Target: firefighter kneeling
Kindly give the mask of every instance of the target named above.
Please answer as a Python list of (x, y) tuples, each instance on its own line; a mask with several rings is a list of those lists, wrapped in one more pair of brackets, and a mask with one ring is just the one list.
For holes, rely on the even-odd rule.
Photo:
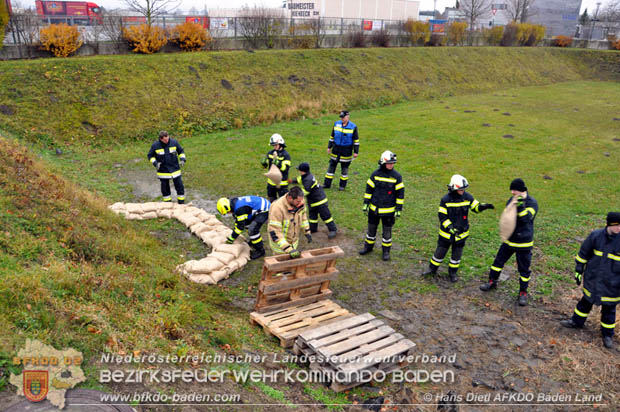
[(253, 249), (250, 254), (250, 259), (256, 259), (266, 255), (260, 230), (262, 226), (267, 220), (271, 204), (268, 200), (257, 196), (243, 196), (229, 199), (227, 198), (220, 198), (217, 203), (217, 209), (220, 214), (225, 215), (232, 212), (235, 219), (234, 229), (227, 239), (226, 243), (232, 244), (235, 240), (243, 231), (247, 224), (248, 233), (250, 238), (250, 244)]
[(390, 151), (383, 152), (379, 161), (379, 168), (373, 172), (367, 182), (363, 208), (364, 213), (368, 213), (368, 225), (366, 237), (363, 249), (359, 251), (360, 256), (370, 253), (373, 249), (376, 239), (376, 235), (379, 223), (382, 222), (383, 228), (382, 246), (383, 252), (382, 260), (386, 261), (390, 259), (390, 250), (392, 243), (392, 228), (395, 222), (395, 217), (400, 217), (404, 203), (404, 184), (402, 180), (402, 176), (393, 169), (396, 162), (396, 155)]
[(571, 318), (560, 322), (562, 326), (570, 328), (582, 328), (593, 305), (601, 305), (601, 329), (604, 346), (609, 349), (613, 348), (613, 339), (616, 317), (616, 306), (620, 301), (620, 212), (609, 212), (607, 216), (607, 224), (605, 228), (593, 231), (582, 244), (576, 258), (575, 278), (577, 285), (581, 285), (583, 275), (583, 297), (578, 303)]

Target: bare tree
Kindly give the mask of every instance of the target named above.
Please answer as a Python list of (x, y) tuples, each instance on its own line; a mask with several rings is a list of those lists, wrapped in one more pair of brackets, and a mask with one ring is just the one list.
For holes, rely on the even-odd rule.
[(620, 0), (613, 0), (608, 2), (606, 6), (599, 12), (598, 20), (602, 21), (611, 22), (620, 22)]
[(13, 32), (17, 38), (17, 42), (25, 45), (28, 57), (32, 57), (32, 46), (38, 44), (39, 40), (39, 32), (41, 25), (41, 20), (34, 9), (27, 9), (18, 14), (14, 13), (10, 16), (9, 23), (9, 30)]
[(475, 25), (480, 18), (490, 12), (491, 0), (461, 0), (459, 3), (460, 9), (464, 14), (469, 24), (470, 32), (474, 30)]
[(284, 18), (276, 13), (271, 9), (256, 6), (252, 9), (246, 6), (242, 10), (241, 15), (237, 19), (240, 29), (240, 34), (248, 43), (251, 48), (259, 48), (263, 46), (271, 49), (274, 45), (275, 39), (281, 34), (285, 28), (285, 23)]
[(180, 6), (182, 0), (123, 0), (123, 3), (130, 9), (139, 13), (145, 17), (148, 25), (151, 26), (153, 19), (158, 16), (174, 10)]
[(530, 17), (534, 16), (537, 12), (534, 6), (537, 0), (507, 0), (507, 11), (510, 16), (512, 21), (517, 22), (523, 23), (527, 21)]

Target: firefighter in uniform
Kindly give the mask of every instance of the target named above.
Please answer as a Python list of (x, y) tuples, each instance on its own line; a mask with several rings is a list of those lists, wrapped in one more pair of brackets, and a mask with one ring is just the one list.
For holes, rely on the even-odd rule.
[(164, 202), (172, 202), (170, 184), (170, 180), (172, 180), (176, 191), (178, 204), (183, 204), (185, 200), (184, 186), (182, 181), (180, 168), (186, 163), (186, 157), (184, 151), (180, 144), (175, 139), (171, 139), (166, 131), (160, 131), (158, 140), (153, 143), (147, 155), (147, 157), (157, 171), (157, 175), (160, 180), (162, 197)]
[(337, 228), (328, 206), (328, 199), (323, 189), (318, 183), (315, 178), (310, 172), (310, 165), (305, 162), (300, 164), (297, 168), (301, 175), (297, 177), (297, 182), (302, 189), (307, 200), (308, 208), (308, 217), (311, 234), (317, 232), (318, 229), (319, 215), (325, 223), (328, 229), (328, 239), (333, 239), (337, 233)]
[(607, 216), (607, 224), (605, 228), (593, 231), (582, 244), (576, 258), (575, 278), (577, 285), (580, 285), (583, 277), (583, 297), (578, 303), (571, 318), (559, 322), (564, 326), (570, 328), (582, 328), (593, 305), (601, 305), (601, 328), (603, 343), (606, 348), (613, 348), (613, 339), (616, 317), (616, 306), (620, 301), (620, 212), (609, 212)]
[(271, 204), (267, 199), (256, 196), (243, 196), (229, 199), (227, 198), (220, 198), (217, 202), (217, 210), (222, 216), (232, 212), (235, 219), (234, 228), (232, 232), (227, 239), (225, 243), (232, 244), (235, 240), (243, 231), (247, 227), (248, 232), (252, 249), (250, 255), (250, 259), (256, 259), (266, 255), (260, 230), (262, 226), (267, 220)]
[(375, 242), (379, 221), (383, 226), (382, 241), (383, 261), (390, 260), (390, 250), (392, 243), (392, 229), (396, 217), (400, 217), (404, 203), (404, 185), (401, 175), (393, 169), (396, 162), (396, 155), (390, 151), (384, 151), (381, 156), (379, 162), (379, 168), (372, 173), (367, 181), (364, 197), (363, 211), (368, 214), (368, 225), (366, 237), (363, 249), (359, 251), (360, 256), (372, 252)]
[[(534, 221), (538, 212), (538, 204), (535, 198), (534, 198), (527, 193), (527, 187), (522, 179), (518, 178), (512, 181), (510, 185), (510, 190), (513, 196), (518, 198), (516, 227), (512, 235), (500, 247), (493, 264), (490, 269), (488, 282), (480, 286), (481, 291), (488, 291), (496, 288), (500, 274), (506, 261), (515, 253), (520, 277), (520, 288), (518, 302), (520, 306), (527, 306), (527, 291), (531, 273), (530, 269), (532, 254), (534, 231)], [(509, 198), (506, 204), (507, 205), (511, 202), (513, 198)]]
[(434, 275), (437, 271), (447, 253), (448, 249), (452, 247), (451, 258), (449, 264), (449, 274), (451, 282), (456, 282), (458, 278), (457, 274), (466, 240), (469, 235), (469, 225), (468, 214), (470, 210), (476, 213), (489, 209), (495, 209), (493, 204), (481, 203), (465, 190), (469, 187), (467, 179), (459, 174), (453, 175), (448, 186), (449, 192), (443, 196), (440, 202), (438, 211), (439, 223), (439, 235), (436, 250), (430, 261), (427, 271), (422, 275)]
[(279, 187), (269, 178), (267, 180), (267, 193), (268, 199), (272, 202), (277, 198), (288, 192), (288, 183), (289, 170), (291, 166), (291, 158), (289, 154), (285, 149), (286, 145), (282, 136), (276, 133), (271, 136), (270, 141), (270, 145), (273, 147), (262, 160), (261, 163), (263, 167), (269, 169), (273, 163), (282, 172), (282, 180)]
[(273, 203), (270, 209), (269, 214), (268, 232), (269, 236), (269, 244), (274, 254), (289, 254), (291, 258), (298, 258), (302, 255), (298, 249), (300, 231), (304, 230), (308, 243), (312, 243), (312, 238), (308, 221), (306, 216), (303, 192), (299, 187), (293, 186), (290, 191)]
[(332, 131), (328, 144), (327, 152), (330, 156), (328, 168), (325, 177), (323, 186), (328, 189), (330, 188), (332, 183), (337, 166), (341, 164), (341, 175), (339, 185), (339, 190), (345, 190), (348, 179), (348, 170), (352, 160), (358, 156), (359, 148), (359, 140), (357, 127), (353, 122), (349, 121), (349, 112), (343, 109), (339, 116), (341, 120), (335, 122)]

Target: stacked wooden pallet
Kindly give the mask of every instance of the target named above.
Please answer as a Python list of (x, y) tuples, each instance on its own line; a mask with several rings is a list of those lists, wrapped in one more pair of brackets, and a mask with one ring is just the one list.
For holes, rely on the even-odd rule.
[(299, 334), (294, 346), (294, 353), (307, 355), (310, 361), (310, 368), (322, 372), (331, 382), (331, 389), (337, 392), (345, 390), (387, 375), (406, 366), (411, 360), (410, 356), (415, 344), (369, 313), (365, 313), (304, 331)]

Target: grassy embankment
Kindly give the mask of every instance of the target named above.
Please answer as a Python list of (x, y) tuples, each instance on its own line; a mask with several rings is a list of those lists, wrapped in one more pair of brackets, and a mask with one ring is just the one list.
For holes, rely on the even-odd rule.
[[(371, 50), (357, 51), (300, 51), (115, 57), (2, 63), (0, 101), (12, 114), (0, 114), (0, 128), (40, 150), (45, 158), (41, 162), (9, 140), (2, 143), (2, 155), (8, 160), (1, 168), (2, 205), (0, 314), (1, 348), (6, 358), (28, 337), (40, 338), (58, 347), (73, 346), (92, 356), (106, 347), (110, 350), (198, 351), (229, 344), (237, 351), (242, 345), (263, 346), (262, 333), (246, 325), (246, 313), (229, 309), (233, 300), (254, 295), (246, 289), (258, 280), (258, 263), (241, 272), (242, 286), (233, 288), (206, 288), (192, 285), (171, 273), (183, 255), (206, 253), (198, 240), (166, 235), (181, 226), (169, 221), (126, 222), (105, 212), (104, 203), (126, 199), (127, 191), (112, 171), (114, 163), (151, 172), (146, 162), (135, 164), (130, 159), (143, 156), (153, 132), (165, 126), (178, 131), (197, 132), (328, 113), (345, 106), (356, 108), (372, 107), (418, 96), (419, 101), (354, 112), (362, 137), (362, 155), (354, 165), (349, 191), (330, 194), (333, 213), (349, 239), (359, 241), (365, 224), (359, 210), (365, 177), (375, 167), (377, 155), (386, 148), (396, 151), (407, 186), (406, 213), (395, 229), (395, 260), (387, 266), (369, 266), (365, 260), (350, 256), (341, 263), (342, 277), (336, 284), (341, 300), (354, 299), (384, 271), (395, 272), (376, 294), (404, 293), (408, 290), (433, 290), (433, 283), (411, 278), (434, 248), (436, 233), (436, 205), (451, 174), (459, 171), (471, 180), (473, 194), (500, 207), (507, 197), (510, 178), (521, 175), (541, 204), (535, 265), (537, 293), (549, 294), (572, 265), (571, 258), (578, 244), (575, 238), (600, 225), (602, 214), (618, 204), (618, 152), (619, 122), (613, 120), (620, 97), (619, 83), (577, 82), (450, 98), (428, 103), (422, 99), (526, 85), (610, 77), (604, 70), (620, 54), (573, 51), (511, 49)], [(279, 131), (286, 137), (294, 162), (308, 160), (319, 177), (325, 168), (324, 146), (333, 115), (316, 119), (198, 136), (183, 140), (189, 155), (186, 177), (188, 189), (211, 196), (262, 193), (264, 183), (256, 164), (271, 132)], [(495, 252), (497, 211), (476, 216), (462, 272), (465, 283), (481, 277)], [(48, 156), (50, 146), (62, 146), (63, 156)], [(221, 87), (222, 78), (234, 85), (232, 91)], [(77, 182), (98, 195), (89, 193), (69, 182)]]

